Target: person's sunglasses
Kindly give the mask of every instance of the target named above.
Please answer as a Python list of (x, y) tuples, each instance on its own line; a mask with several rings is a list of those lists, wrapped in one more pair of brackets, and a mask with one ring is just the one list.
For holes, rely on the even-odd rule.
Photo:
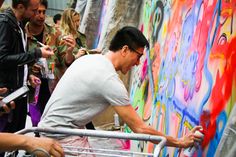
[(139, 59), (142, 57), (143, 53), (142, 53), (138, 51), (133, 48), (129, 47), (130, 51), (131, 50), (137, 54)]

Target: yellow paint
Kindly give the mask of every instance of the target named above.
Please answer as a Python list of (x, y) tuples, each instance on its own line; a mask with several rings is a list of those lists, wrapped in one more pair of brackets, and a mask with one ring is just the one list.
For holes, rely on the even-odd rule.
[(210, 59), (218, 59), (221, 58), (219, 59), (225, 60), (225, 58), (224, 54), (220, 52), (221, 53), (211, 53), (210, 55)]
[(185, 121), (184, 123), (184, 127), (185, 126), (190, 130), (194, 127), (187, 121)]
[(165, 23), (163, 23), (163, 29), (162, 36), (163, 38), (166, 37), (167, 31), (167, 24)]

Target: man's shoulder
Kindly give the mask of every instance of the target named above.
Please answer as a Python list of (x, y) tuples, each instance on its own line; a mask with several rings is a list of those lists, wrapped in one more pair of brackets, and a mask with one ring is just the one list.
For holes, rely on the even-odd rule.
[(6, 13), (0, 13), (0, 22), (7, 22), (8, 23), (10, 19), (9, 18)]
[(6, 22), (12, 21), (14, 23), (18, 22), (16, 21), (16, 17), (14, 15), (13, 11), (9, 8), (7, 9), (3, 12), (0, 13), (0, 19), (3, 21), (8, 21)]
[(81, 56), (81, 61), (83, 57), (84, 62), (85, 66), (89, 61), (89, 66), (91, 65), (92, 68), (97, 70), (98, 71), (106, 73), (105, 72), (105, 71), (109, 73), (110, 71), (114, 72), (114, 69), (111, 63), (104, 55), (100, 54), (94, 54), (90, 55), (86, 55), (82, 57)]
[(12, 20), (9, 16), (4, 13), (0, 13), (0, 30), (1, 28), (0, 32), (5, 33), (9, 33), (9, 31), (13, 30), (15, 31), (13, 32), (18, 31), (18, 26), (15, 21)]
[(1, 25), (0, 23), (1, 26), (6, 26), (4, 25), (10, 26), (16, 28), (18, 28), (18, 25), (15, 17), (10, 13), (8, 12), (10, 11), (6, 12), (0, 13), (0, 21)]

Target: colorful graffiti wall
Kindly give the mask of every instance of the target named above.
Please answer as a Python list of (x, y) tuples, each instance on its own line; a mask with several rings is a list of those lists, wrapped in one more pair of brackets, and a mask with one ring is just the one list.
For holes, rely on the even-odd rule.
[[(140, 28), (148, 39), (150, 43), (150, 50), (146, 50), (140, 65), (133, 70), (133, 77), (130, 91), (132, 103), (136, 110), (146, 123), (151, 125), (158, 130), (175, 137), (180, 137), (189, 132), (195, 125), (203, 125), (205, 137), (200, 149), (195, 154), (195, 156), (214, 156), (216, 150), (227, 122), (231, 110), (236, 103), (236, 0), (164, 0), (160, 1), (154, 0), (145, 0), (143, 6), (143, 10), (140, 24)], [(183, 150), (175, 148), (165, 148), (162, 152), (162, 156), (183, 156)], [(145, 143), (137, 142), (132, 144), (139, 149), (149, 152), (153, 151), (154, 145), (150, 143)]]

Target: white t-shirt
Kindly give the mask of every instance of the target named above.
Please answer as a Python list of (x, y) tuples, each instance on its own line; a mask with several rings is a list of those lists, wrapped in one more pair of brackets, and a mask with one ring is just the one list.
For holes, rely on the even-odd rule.
[(87, 55), (78, 59), (68, 68), (63, 76), (57, 85), (48, 102), (45, 109), (40, 122), (38, 126), (41, 127), (66, 128), (80, 128), (85, 126), (89, 122), (97, 115), (106, 109), (110, 105), (129, 105), (130, 103), (127, 91), (123, 83), (120, 79), (113, 65), (109, 59), (102, 55)]

